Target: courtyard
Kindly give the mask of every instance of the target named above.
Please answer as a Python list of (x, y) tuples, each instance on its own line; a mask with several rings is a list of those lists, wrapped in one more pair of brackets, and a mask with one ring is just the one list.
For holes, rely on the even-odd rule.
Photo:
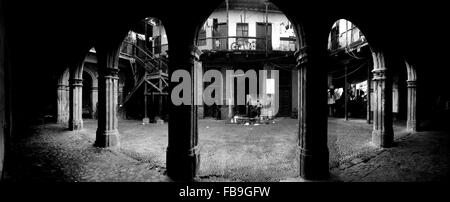
[[(118, 123), (121, 136), (121, 143), (119, 147), (105, 149), (92, 147), (95, 140), (96, 120), (85, 120), (83, 131), (70, 131), (62, 124), (47, 124), (36, 127), (34, 134), (20, 140), (14, 145), (13, 162), (6, 171), (6, 181), (46, 181), (125, 182), (152, 182), (171, 181), (166, 176), (165, 162), (168, 130), (167, 123), (143, 125), (141, 121), (123, 120)], [(330, 153), (330, 168), (333, 181), (420, 181), (439, 180), (449, 175), (445, 168), (448, 164), (447, 151), (448, 144), (447, 135), (436, 132), (426, 132), (410, 134), (403, 130), (402, 124), (396, 124), (394, 128), (397, 145), (393, 148), (379, 149), (370, 144), (371, 128), (364, 120), (353, 120), (333, 119), (328, 120), (328, 142)], [(279, 118), (269, 124), (255, 125), (232, 124), (217, 120), (207, 119), (199, 120), (199, 138), (201, 161), (197, 181), (256, 181), (261, 182), (298, 181), (298, 159), (296, 127), (297, 119)], [(394, 175), (386, 178), (385, 175)], [(436, 148), (431, 150), (432, 145)]]

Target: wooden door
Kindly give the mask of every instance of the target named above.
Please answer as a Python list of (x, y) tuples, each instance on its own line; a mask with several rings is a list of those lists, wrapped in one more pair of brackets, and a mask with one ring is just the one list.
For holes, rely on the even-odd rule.
[(216, 50), (227, 50), (228, 48), (228, 28), (227, 23), (219, 23), (217, 27), (217, 30), (213, 30), (213, 37), (220, 37), (213, 40), (213, 49)]
[(267, 33), (266, 30), (266, 23), (257, 23), (256, 26), (256, 38), (257, 36), (256, 45), (256, 50), (262, 50), (262, 51), (266, 50), (266, 36), (267, 38), (267, 50), (272, 50), (272, 26), (269, 22), (267, 25)]

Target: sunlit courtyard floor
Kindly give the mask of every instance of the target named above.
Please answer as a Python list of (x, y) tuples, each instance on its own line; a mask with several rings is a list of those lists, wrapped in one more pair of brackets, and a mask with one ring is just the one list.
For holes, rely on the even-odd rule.
[[(17, 140), (13, 147), (14, 151), (7, 170), (7, 180), (16, 181), (167, 181), (165, 163), (168, 138), (168, 123), (143, 125), (141, 121), (131, 120), (123, 120), (119, 121), (120, 147), (105, 149), (93, 147), (97, 125), (96, 120), (85, 120), (83, 131), (68, 131), (63, 124), (48, 124), (36, 127), (34, 134)], [(288, 181), (298, 178), (298, 144), (297, 119), (279, 118), (269, 124), (253, 125), (233, 124), (211, 119), (199, 119), (199, 140), (201, 161), (197, 181)], [(391, 149), (379, 149), (370, 144), (372, 127), (363, 120), (348, 120), (329, 118), (328, 123), (328, 145), (330, 156), (330, 170), (335, 180), (352, 181), (377, 180), (368, 174), (375, 172), (385, 160), (397, 160), (403, 162), (404, 170), (418, 165), (406, 163), (408, 156), (403, 150), (416, 148), (409, 140), (428, 137), (433, 141), (440, 136), (407, 133), (403, 124), (395, 124), (394, 128), (396, 141), (399, 146)], [(448, 161), (443, 161), (440, 157), (446, 154), (448, 145), (444, 145), (437, 153), (418, 156), (410, 161), (420, 161), (421, 158), (438, 160), (432, 155), (439, 155), (439, 167), (433, 168), (431, 173), (438, 172), (447, 165)], [(413, 181), (422, 179), (402, 177), (400, 173), (395, 179), (400, 180), (409, 179)], [(399, 166), (391, 161), (387, 169), (394, 169)], [(416, 154), (430, 146), (426, 141)], [(390, 181), (385, 178), (380, 178), (379, 181)], [(398, 152), (393, 156), (388, 156), (393, 152)], [(388, 157), (379, 159), (383, 154)], [(415, 175), (411, 169), (409, 175)]]

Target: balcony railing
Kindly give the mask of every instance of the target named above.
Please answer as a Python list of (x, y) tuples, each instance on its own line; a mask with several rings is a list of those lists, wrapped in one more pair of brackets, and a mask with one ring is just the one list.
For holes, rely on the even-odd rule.
[(366, 44), (367, 42), (364, 36), (357, 27), (353, 27), (353, 28), (347, 30), (337, 35), (336, 35), (330, 39), (329, 49), (332, 53), (333, 52), (339, 51), (343, 49), (353, 49)]
[(280, 40), (280, 47), (272, 47), (272, 42), (271, 37), (266, 39), (266, 37), (257, 37), (235, 36), (225, 36), (223, 37), (214, 37), (198, 38), (197, 45), (200, 50), (210, 50), (221, 51), (219, 50), (228, 51), (269, 51), (273, 50), (288, 51), (295, 51), (295, 38), (291, 38), (288, 40)]
[(147, 71), (159, 70), (160, 69), (167, 70), (167, 63), (166, 59), (153, 54), (144, 46), (139, 46), (134, 43), (127, 40), (123, 40), (125, 41), (122, 44), (121, 51), (120, 53), (134, 58), (135, 60), (144, 64), (144, 67), (148, 67), (151, 68)]

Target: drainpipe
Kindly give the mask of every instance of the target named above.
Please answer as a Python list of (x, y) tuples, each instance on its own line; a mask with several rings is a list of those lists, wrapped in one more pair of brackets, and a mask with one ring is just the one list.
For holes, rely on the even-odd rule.
[(265, 22), (265, 52), (267, 58), (268, 55), (268, 35), (267, 37), (268, 33), (268, 4), (269, 3), (265, 2), (265, 19), (266, 17)]
[[(227, 32), (229, 32), (229, 4), (228, 0), (225, 0), (226, 6), (226, 20), (227, 28)], [(230, 49), (229, 44), (230, 44), (229, 41), (229, 33), (227, 33), (226, 42), (227, 40), (227, 49)]]

